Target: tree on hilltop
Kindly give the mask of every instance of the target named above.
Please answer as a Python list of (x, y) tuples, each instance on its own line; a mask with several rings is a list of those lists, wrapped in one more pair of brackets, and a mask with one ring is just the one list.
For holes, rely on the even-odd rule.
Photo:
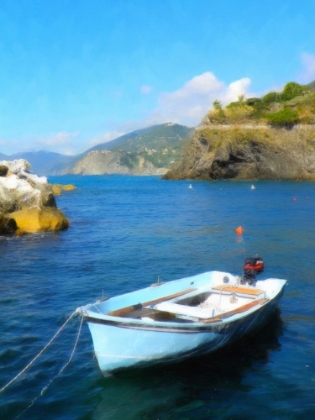
[(286, 84), (283, 90), (281, 95), (281, 99), (285, 101), (288, 101), (294, 98), (294, 97), (302, 95), (304, 91), (304, 87), (301, 85), (295, 82), (290, 82)]

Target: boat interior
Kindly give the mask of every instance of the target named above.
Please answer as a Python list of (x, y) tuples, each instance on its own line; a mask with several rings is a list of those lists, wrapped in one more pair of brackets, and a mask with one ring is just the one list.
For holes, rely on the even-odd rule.
[(152, 301), (141, 303), (128, 307), (109, 312), (108, 315), (126, 318), (140, 319), (147, 322), (161, 321), (174, 322), (197, 322), (208, 323), (221, 321), (225, 318), (241, 313), (258, 305), (264, 304), (267, 300), (265, 291), (256, 288), (240, 286), (235, 286), (219, 285), (206, 290), (194, 289), (189, 289), (169, 296), (165, 296)]

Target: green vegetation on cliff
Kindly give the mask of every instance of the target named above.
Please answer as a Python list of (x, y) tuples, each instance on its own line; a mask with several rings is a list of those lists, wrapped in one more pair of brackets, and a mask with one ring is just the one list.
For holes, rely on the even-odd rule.
[(230, 179), (240, 180), (267, 179), (282, 179), (315, 180), (315, 89), (313, 85), (303, 86), (291, 81), (284, 88), (282, 92), (270, 92), (261, 98), (251, 98), (247, 99), (241, 94), (237, 101), (231, 103), (224, 108), (218, 100), (214, 101), (213, 106), (193, 135), (180, 160), (172, 165), (168, 172), (164, 175), (164, 179), (201, 179), (207, 180)]
[(270, 113), (266, 115), (268, 123), (273, 126), (279, 126), (290, 127), (299, 122), (300, 121), (299, 116), (299, 114), (297, 110), (289, 108), (290, 107), (283, 107), (285, 108), (281, 109), (277, 112)]
[(245, 99), (244, 95), (240, 95), (237, 101), (231, 103), (224, 108), (218, 100), (214, 101), (212, 110), (207, 115), (203, 122), (205, 124), (268, 124), (275, 127), (291, 127), (296, 124), (315, 124), (315, 92), (312, 84), (304, 86), (294, 82), (288, 82), (285, 86), (282, 92), (270, 92), (260, 98), (251, 98)]

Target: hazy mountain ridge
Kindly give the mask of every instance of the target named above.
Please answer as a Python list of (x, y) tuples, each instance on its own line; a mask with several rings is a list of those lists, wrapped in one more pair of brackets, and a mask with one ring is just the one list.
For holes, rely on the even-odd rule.
[(99, 175), (112, 174), (135, 175), (152, 175), (160, 172), (153, 166), (151, 162), (146, 161), (141, 155), (134, 153), (128, 153), (122, 150), (116, 150), (112, 151), (104, 150), (93, 150), (83, 156), (78, 160), (75, 163), (71, 168), (72, 169), (65, 172), (77, 175)]
[(179, 124), (167, 123), (168, 124), (156, 125), (143, 129), (137, 130), (108, 142), (99, 144), (86, 151), (85, 153), (95, 150), (111, 150), (119, 148), (128, 152), (143, 152), (147, 148), (155, 148), (166, 147), (170, 145), (177, 145), (179, 141), (185, 139), (188, 135), (192, 133), (193, 129)]
[(22, 152), (10, 155), (5, 155), (0, 152), (0, 159), (3, 160), (14, 161), (12, 160), (24, 159), (28, 161), (31, 165), (30, 169), (32, 173), (39, 175), (50, 175), (52, 172), (52, 168), (58, 165), (65, 166), (67, 163), (73, 161), (74, 157), (53, 152), (43, 151), (39, 151), (37, 152)]
[[(194, 129), (178, 124), (168, 123), (166, 124), (156, 125), (131, 132), (106, 143), (101, 143), (89, 149), (83, 153), (73, 156), (64, 155), (57, 153), (44, 151), (34, 152), (23, 152), (10, 155), (5, 155), (0, 152), (0, 159), (5, 160), (26, 159), (31, 165), (31, 172), (41, 175), (92, 174), (107, 174), (111, 173), (124, 174), (150, 174), (163, 173), (169, 166), (171, 162), (178, 160), (184, 148), (188, 141), (184, 142), (192, 133)], [(107, 150), (110, 154), (106, 153)]]
[(195, 129), (177, 124), (168, 123), (154, 126), (134, 131), (109, 142), (99, 144), (89, 149), (82, 154), (73, 158), (73, 160), (63, 167), (54, 167), (54, 174), (121, 174), (148, 175), (165, 173), (172, 162), (178, 160), (188, 142), (188, 138)]
[(51, 168), (58, 164), (63, 166), (72, 161), (73, 160), (73, 156), (64, 155), (59, 153), (43, 151), (37, 152), (31, 152), (14, 154), (9, 158), (17, 159), (21, 159), (21, 158), (25, 159), (31, 163), (31, 168), (32, 172), (41, 175), (50, 174)]

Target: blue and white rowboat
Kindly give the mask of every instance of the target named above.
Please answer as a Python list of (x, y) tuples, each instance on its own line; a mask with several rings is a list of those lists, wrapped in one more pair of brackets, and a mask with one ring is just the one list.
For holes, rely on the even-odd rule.
[(262, 326), (275, 309), (278, 301), (283, 293), (286, 280), (272, 278), (243, 285), (240, 277), (225, 272), (211, 271), (198, 275), (165, 283), (157, 283), (149, 287), (84, 306), (79, 309), (89, 326), (99, 367), (104, 375), (127, 368), (148, 366), (156, 364), (177, 362), (192, 356), (210, 353), (252, 331)]

